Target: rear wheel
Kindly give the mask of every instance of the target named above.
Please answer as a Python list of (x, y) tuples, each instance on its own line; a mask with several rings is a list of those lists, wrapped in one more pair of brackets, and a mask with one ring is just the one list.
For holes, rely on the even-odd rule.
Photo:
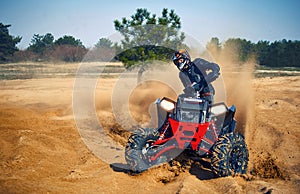
[(158, 134), (156, 129), (149, 129), (139, 128), (129, 137), (127, 145), (125, 149), (125, 159), (131, 170), (138, 173), (147, 170), (150, 166), (151, 168), (151, 164), (149, 160), (148, 150), (153, 142), (155, 142), (158, 138)]
[(231, 133), (227, 133), (220, 137), (213, 147), (212, 152), (212, 158), (211, 162), (212, 170), (215, 175), (220, 177), (229, 176), (236, 174), (245, 174), (247, 170), (248, 166), (248, 160), (249, 156), (247, 147), (244, 139), (242, 135), (238, 134)]

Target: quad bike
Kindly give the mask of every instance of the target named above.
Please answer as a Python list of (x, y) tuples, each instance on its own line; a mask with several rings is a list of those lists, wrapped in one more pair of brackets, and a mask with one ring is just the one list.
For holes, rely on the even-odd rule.
[(177, 102), (165, 97), (161, 99), (157, 99), (155, 103), (157, 107), (158, 121), (158, 128), (154, 129), (148, 128), (139, 128), (134, 131), (129, 138), (125, 151), (125, 159), (132, 171), (139, 173), (144, 171), (151, 167), (171, 160), (185, 150), (195, 153), (200, 157), (211, 157), (211, 168), (213, 173), (219, 177), (229, 176), (235, 174), (242, 174), (246, 173), (248, 165), (248, 150), (244, 138), (241, 134), (234, 133), (236, 123), (234, 116), (236, 109), (234, 105), (229, 108), (224, 103), (220, 103), (209, 105), (208, 101), (201, 97), (197, 94), (191, 97), (182, 94), (177, 97)]

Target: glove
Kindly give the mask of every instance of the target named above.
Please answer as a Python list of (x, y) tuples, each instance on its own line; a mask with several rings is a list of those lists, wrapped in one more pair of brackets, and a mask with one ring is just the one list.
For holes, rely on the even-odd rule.
[(194, 82), (191, 84), (191, 87), (196, 91), (201, 91), (203, 88), (203, 84), (198, 83)]
[(191, 85), (192, 88), (197, 91), (200, 89), (199, 84), (195, 82), (194, 81)]

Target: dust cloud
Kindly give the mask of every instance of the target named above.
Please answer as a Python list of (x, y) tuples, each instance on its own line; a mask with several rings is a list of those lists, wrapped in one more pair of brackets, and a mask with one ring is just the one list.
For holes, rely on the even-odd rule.
[[(255, 57), (251, 57), (243, 63), (238, 62), (237, 56), (233, 54), (235, 52), (235, 48), (230, 49), (232, 50), (220, 51), (214, 50), (207, 54), (203, 56), (203, 57), (216, 63), (220, 66), (222, 78), (224, 82), (224, 87), (226, 94), (226, 102), (228, 106), (235, 105), (236, 109), (235, 119), (237, 120), (237, 131), (247, 137), (247, 133), (253, 125), (254, 111), (253, 109), (254, 105), (254, 93), (251, 84), (252, 78), (253, 80), (254, 70), (256, 63)], [(218, 86), (215, 91), (218, 92)]]
[[(155, 123), (151, 122), (156, 118), (155, 108), (153, 104), (157, 98), (167, 97), (176, 100), (177, 96), (183, 92), (183, 86), (178, 76), (178, 70), (173, 64), (155, 61), (142, 67), (144, 70), (141, 77), (138, 77), (141, 66), (136, 68), (125, 71), (120, 77), (114, 80), (114, 84), (109, 88), (104, 89), (105, 93), (99, 94), (102, 98), (96, 98), (97, 110), (106, 111), (106, 118), (108, 112), (112, 112), (116, 121), (123, 129), (128, 130), (135, 125), (141, 125), (155, 127)], [(215, 98), (215, 102), (225, 102), (228, 106), (235, 105), (237, 109), (236, 115), (237, 125), (237, 131), (245, 135), (247, 130), (252, 127), (253, 113), (253, 102), (254, 96), (251, 84), (255, 62), (254, 60), (250, 60), (243, 64), (238, 64), (231, 58), (223, 54), (221, 56), (217, 56), (215, 61), (206, 56), (200, 56), (207, 60), (215, 62), (221, 67), (221, 75), (213, 84), (216, 91)]]

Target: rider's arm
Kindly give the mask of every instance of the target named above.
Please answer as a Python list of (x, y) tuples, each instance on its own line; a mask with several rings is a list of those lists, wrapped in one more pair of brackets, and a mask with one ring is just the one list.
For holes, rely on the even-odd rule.
[(215, 63), (208, 63), (207, 65), (207, 69), (210, 70), (211, 70), (206, 77), (207, 82), (209, 82), (209, 83), (214, 81), (219, 77), (220, 73), (220, 69), (219, 65), (218, 65)]
[(192, 84), (189, 78), (185, 73), (181, 72), (179, 73), (179, 77), (184, 87), (184, 93), (188, 94), (193, 93), (196, 91), (194, 90), (198, 90), (200, 89), (200, 85), (199, 84), (195, 85), (195, 82), (193, 83)]
[(179, 72), (179, 77), (184, 87), (185, 88), (189, 87), (191, 83), (187, 75), (186, 76), (183, 72)]
[(220, 74), (220, 66), (215, 63), (209, 62), (203, 59), (199, 58), (198, 58), (194, 60), (194, 62), (199, 69), (205, 77), (206, 82), (208, 83), (212, 82), (218, 78)]

